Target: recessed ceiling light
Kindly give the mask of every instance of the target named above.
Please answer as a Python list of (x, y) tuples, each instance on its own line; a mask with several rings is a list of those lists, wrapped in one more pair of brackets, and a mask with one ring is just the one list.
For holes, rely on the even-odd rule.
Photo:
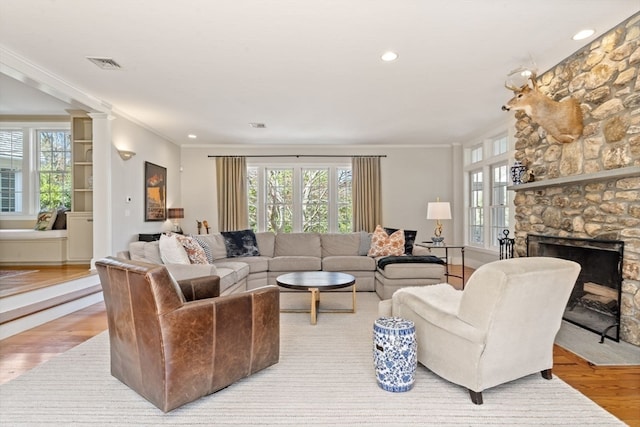
[(253, 128), (257, 128), (262, 129), (266, 128), (266, 125), (263, 123), (253, 122), (248, 124)]
[(390, 51), (386, 51), (388, 52), (383, 53), (381, 57), (382, 60), (386, 62), (388, 62), (396, 60), (398, 58), (398, 54), (396, 52)]
[(572, 39), (577, 41), (585, 39), (591, 36), (595, 33), (595, 29), (584, 29), (575, 34), (572, 38)]
[(196, 139), (197, 137), (197, 135), (193, 134), (188, 134), (188, 138), (192, 139)]

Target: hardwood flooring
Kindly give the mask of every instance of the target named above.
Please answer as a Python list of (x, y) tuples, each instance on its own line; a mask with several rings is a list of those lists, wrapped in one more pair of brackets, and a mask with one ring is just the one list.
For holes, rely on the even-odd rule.
[[(89, 307), (19, 334), (0, 341), (0, 384), (7, 382), (58, 354), (62, 353), (107, 329), (106, 311), (103, 302)], [(633, 427), (640, 427), (640, 366), (620, 367), (596, 367), (561, 347), (554, 346), (554, 364), (553, 373), (627, 424)], [(457, 287), (461, 286), (460, 279), (452, 279), (452, 283)], [(464, 276), (469, 277), (473, 269), (467, 269)], [(456, 265), (451, 272), (455, 274)]]

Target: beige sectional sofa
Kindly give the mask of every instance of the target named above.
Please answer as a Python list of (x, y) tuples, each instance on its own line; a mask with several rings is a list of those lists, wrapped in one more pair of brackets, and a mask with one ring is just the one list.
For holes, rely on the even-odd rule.
[[(175, 278), (179, 280), (206, 275), (215, 274), (221, 277), (221, 295), (258, 288), (267, 285), (275, 285), (277, 276), (288, 272), (303, 271), (337, 271), (351, 274), (356, 278), (357, 290), (375, 292), (383, 299), (391, 298), (392, 293), (401, 287), (436, 284), (444, 282), (444, 266), (437, 263), (392, 263), (382, 268), (378, 268), (378, 259), (366, 255), (369, 243), (366, 233), (285, 233), (259, 232), (254, 235), (260, 255), (228, 258), (224, 238), (221, 233), (194, 236), (208, 247), (213, 264), (166, 264), (168, 269)], [(147, 262), (162, 263), (158, 241), (153, 242), (130, 242), (128, 253), (120, 253), (119, 256)]]

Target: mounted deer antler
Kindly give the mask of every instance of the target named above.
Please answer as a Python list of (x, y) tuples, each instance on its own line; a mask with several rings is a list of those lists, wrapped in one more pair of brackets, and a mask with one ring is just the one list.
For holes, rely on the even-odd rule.
[(535, 122), (544, 128), (552, 137), (561, 142), (566, 143), (572, 142), (582, 135), (583, 127), (582, 111), (578, 102), (573, 98), (560, 102), (554, 101), (539, 91), (538, 89), (535, 72), (529, 78), (529, 82), (519, 88), (505, 84), (506, 88), (511, 90), (515, 93), (514, 97), (501, 107), (503, 111), (517, 110), (522, 110)]

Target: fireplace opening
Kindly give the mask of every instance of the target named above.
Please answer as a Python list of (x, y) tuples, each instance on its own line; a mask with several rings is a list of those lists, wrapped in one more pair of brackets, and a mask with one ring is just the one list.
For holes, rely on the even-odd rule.
[(581, 271), (577, 279), (563, 316), (566, 321), (601, 335), (601, 344), (605, 337), (618, 342), (620, 333), (621, 288), (622, 284), (622, 266), (624, 242), (616, 240), (604, 240), (549, 236), (530, 234), (527, 237), (527, 256), (543, 256), (560, 258), (578, 262), (581, 266)]

